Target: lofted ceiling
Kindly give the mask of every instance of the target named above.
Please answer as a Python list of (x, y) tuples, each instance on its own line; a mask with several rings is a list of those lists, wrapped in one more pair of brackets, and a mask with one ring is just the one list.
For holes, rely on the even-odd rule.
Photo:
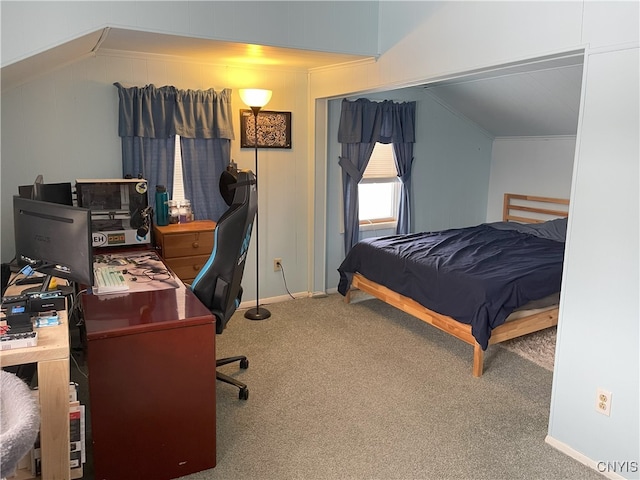
[(189, 60), (206, 64), (277, 67), (307, 71), (311, 69), (374, 58), (372, 57), (259, 45), (237, 43), (115, 28), (107, 28), (77, 38), (66, 43), (2, 68), (2, 89), (10, 88), (47, 72), (95, 54), (124, 53), (128, 55), (155, 55)]
[(219, 41), (206, 39), (111, 28), (105, 35), (99, 46), (100, 52), (118, 51), (123, 52), (170, 56), (206, 63), (229, 65), (245, 65), (279, 67), (306, 70), (356, 61), (371, 57), (259, 45)]
[[(582, 56), (579, 51), (559, 58), (552, 57), (531, 62), (514, 64), (492, 69), (468, 73), (462, 76), (434, 81), (419, 87), (449, 108), (472, 121), (494, 137), (575, 135), (577, 128), (582, 72)], [(105, 54), (150, 55), (167, 56), (204, 63), (240, 66), (283, 68), (308, 71), (313, 69), (365, 60), (374, 60), (373, 57), (228, 42), (115, 28), (105, 28), (4, 67), (1, 71), (2, 90), (11, 88), (59, 67), (99, 53)]]
[(477, 124), (494, 137), (576, 135), (580, 102), (583, 59), (580, 53), (564, 57), (547, 59), (531, 63), (514, 65), (466, 75), (462, 77), (428, 84), (424, 86), (426, 92), (434, 96), (442, 103)]

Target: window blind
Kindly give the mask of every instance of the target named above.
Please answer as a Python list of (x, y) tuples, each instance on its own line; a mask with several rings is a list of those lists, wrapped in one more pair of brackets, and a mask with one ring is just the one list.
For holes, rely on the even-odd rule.
[(184, 192), (184, 188), (182, 168), (182, 162), (181, 147), (180, 136), (176, 134), (175, 139), (174, 167), (174, 176), (173, 189), (171, 197), (172, 200), (183, 200), (185, 197)]
[(397, 171), (394, 158), (393, 149), (393, 144), (389, 143), (389, 144), (376, 143), (372, 154), (363, 176), (364, 179), (387, 178), (392, 178), (397, 177)]

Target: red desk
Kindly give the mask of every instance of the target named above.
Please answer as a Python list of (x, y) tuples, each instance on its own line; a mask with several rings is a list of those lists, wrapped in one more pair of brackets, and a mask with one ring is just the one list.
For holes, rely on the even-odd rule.
[(179, 288), (175, 289), (98, 296), (83, 295), (83, 303), (87, 339), (91, 419), (95, 476), (96, 480), (107, 479), (171, 479), (214, 467), (216, 463), (215, 318), (181, 282)]

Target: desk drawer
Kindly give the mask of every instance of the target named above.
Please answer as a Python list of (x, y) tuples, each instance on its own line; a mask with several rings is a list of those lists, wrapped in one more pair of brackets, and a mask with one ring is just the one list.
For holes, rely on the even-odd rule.
[(208, 259), (210, 255), (201, 255), (197, 256), (191, 256), (164, 260), (168, 265), (182, 281), (187, 282), (187, 283), (195, 278)]
[(204, 231), (200, 232), (193, 232), (177, 233), (164, 236), (162, 248), (163, 248), (162, 255), (164, 259), (179, 257), (206, 255), (210, 254), (213, 248), (214, 240), (213, 231)]

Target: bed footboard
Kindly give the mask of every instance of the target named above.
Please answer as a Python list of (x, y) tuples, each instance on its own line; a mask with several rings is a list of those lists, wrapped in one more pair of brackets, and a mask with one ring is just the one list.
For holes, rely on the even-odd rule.
[[(430, 310), (411, 299), (372, 281), (359, 274), (354, 274), (351, 286), (344, 298), (345, 303), (350, 303), (352, 290), (360, 290), (369, 294), (388, 304), (393, 306), (453, 336), (474, 347), (472, 372), (474, 377), (482, 377), (484, 366), (484, 352), (471, 333), (471, 325), (463, 324), (452, 318)], [(494, 329), (488, 344), (495, 344), (557, 325), (558, 319), (558, 308), (554, 307), (548, 310), (505, 323)]]

